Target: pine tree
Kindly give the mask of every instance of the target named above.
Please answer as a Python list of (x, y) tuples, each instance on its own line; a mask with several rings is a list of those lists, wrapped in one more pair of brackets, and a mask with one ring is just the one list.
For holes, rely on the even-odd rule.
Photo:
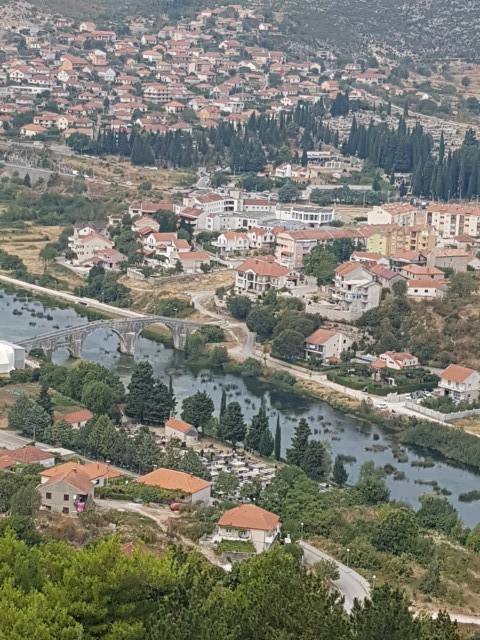
[(153, 376), (153, 370), (151, 366), (148, 362), (141, 362), (136, 365), (132, 375), (130, 383), (128, 387), (129, 393), (126, 410), (127, 415), (141, 422), (143, 419), (146, 408), (148, 407), (155, 383)]
[(269, 430), (269, 426), (268, 419), (266, 415), (265, 409), (262, 404), (258, 414), (254, 416), (249, 427), (245, 441), (245, 446), (248, 450), (255, 451), (259, 451), (260, 442), (265, 432)]
[(294, 435), (292, 439), (291, 446), (287, 451), (286, 459), (289, 464), (301, 467), (308, 445), (308, 441), (311, 434), (310, 428), (305, 418), (301, 418), (297, 425), (296, 424)]
[(160, 381), (156, 381), (149, 396), (146, 400), (143, 410), (143, 417), (144, 421), (150, 424), (156, 424), (163, 425), (170, 416), (175, 407), (176, 401), (174, 396), (172, 397), (167, 386)]
[(43, 408), (46, 413), (52, 418), (54, 414), (54, 406), (53, 401), (49, 393), (49, 389), (47, 385), (42, 384), (38, 395), (36, 399), (36, 403)]
[(280, 415), (278, 412), (277, 417), (277, 421), (275, 433), (274, 444), (274, 456), (277, 461), (279, 461), (281, 457), (281, 436), (280, 419)]
[(306, 148), (304, 148), (302, 153), (301, 164), (302, 167), (307, 167), (308, 163), (308, 159), (307, 152)]
[(225, 411), (221, 417), (218, 431), (220, 439), (231, 443), (235, 446), (239, 442), (243, 442), (246, 434), (246, 430), (242, 411), (238, 402), (230, 402), (227, 406)]
[(269, 457), (272, 455), (274, 448), (274, 439), (271, 433), (270, 429), (266, 429), (262, 434), (258, 446), (258, 452), (261, 456), (265, 457)]
[(328, 476), (331, 464), (329, 455), (325, 443), (317, 440), (311, 440), (307, 445), (302, 461), (301, 466), (304, 472), (311, 478), (316, 481), (325, 480)]
[(349, 473), (346, 470), (344, 463), (341, 457), (337, 456), (335, 459), (332, 474), (332, 479), (337, 485), (342, 486), (347, 482)]

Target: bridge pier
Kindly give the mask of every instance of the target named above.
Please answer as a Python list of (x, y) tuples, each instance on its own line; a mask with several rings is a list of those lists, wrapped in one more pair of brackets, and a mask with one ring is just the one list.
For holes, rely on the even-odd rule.
[(120, 353), (121, 353), (133, 356), (135, 353), (135, 342), (138, 335), (138, 332), (124, 332), (118, 333), (120, 340)]
[(82, 350), (83, 342), (86, 336), (82, 334), (80, 335), (68, 336), (66, 340), (66, 347), (69, 353), (72, 358), (80, 359), (82, 356)]
[(174, 349), (183, 351), (186, 350), (187, 343), (188, 337), (192, 334), (195, 329), (192, 330), (188, 325), (174, 325), (169, 327), (172, 333)]

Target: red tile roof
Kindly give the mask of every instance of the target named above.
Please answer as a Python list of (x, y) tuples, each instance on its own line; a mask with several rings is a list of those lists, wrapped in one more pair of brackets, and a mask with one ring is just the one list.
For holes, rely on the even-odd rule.
[(137, 479), (137, 482), (150, 486), (155, 486), (166, 490), (179, 491), (189, 495), (195, 493), (212, 485), (211, 483), (187, 473), (161, 468)]
[(29, 464), (42, 461), (43, 460), (54, 458), (54, 453), (44, 451), (36, 447), (32, 446), (26, 446), (10, 452), (9, 454), (16, 462), (24, 464)]
[(450, 364), (440, 375), (441, 379), (448, 380), (455, 382), (462, 383), (471, 375), (477, 371), (460, 365)]
[(86, 473), (84, 472), (77, 466), (76, 468), (59, 473), (50, 478), (44, 483), (40, 487), (50, 486), (59, 482), (66, 482), (83, 493), (89, 493), (93, 488), (93, 484)]
[(306, 343), (318, 345), (324, 345), (325, 343), (336, 335), (336, 332), (323, 328), (319, 328), (313, 333), (305, 339)]
[(192, 429), (194, 429), (193, 425), (178, 419), (174, 418), (170, 418), (170, 419), (166, 421), (165, 426), (175, 430), (186, 434)]
[(276, 263), (249, 257), (243, 264), (238, 267), (237, 271), (243, 272), (252, 271), (258, 275), (270, 277), (277, 277), (286, 276), (288, 273), (288, 269)]
[(236, 528), (269, 531), (273, 530), (279, 523), (279, 516), (255, 505), (245, 504), (229, 510), (224, 513), (218, 522), (219, 526), (231, 527)]

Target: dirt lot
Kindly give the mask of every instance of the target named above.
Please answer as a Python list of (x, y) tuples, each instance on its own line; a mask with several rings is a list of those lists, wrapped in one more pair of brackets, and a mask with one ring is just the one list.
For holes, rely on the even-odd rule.
[(472, 416), (472, 417), (460, 419), (453, 421), (452, 424), (456, 427), (460, 428), (467, 432), (480, 437), (480, 416)]
[[(129, 278), (125, 276), (121, 278), (121, 282), (130, 289), (133, 301), (132, 308), (140, 310), (146, 313), (155, 312), (155, 307), (161, 299), (175, 297), (190, 301), (189, 291), (213, 291), (222, 286), (230, 286), (233, 282), (234, 274), (232, 271), (222, 270), (207, 274), (198, 275), (188, 280), (171, 281), (164, 283), (154, 285), (146, 282)], [(195, 319), (195, 315), (190, 318)]]
[(27, 222), (28, 228), (21, 231), (5, 228), (0, 230), (0, 241), (3, 250), (20, 257), (25, 264), (29, 272), (39, 274), (43, 273), (44, 269), (44, 262), (39, 258), (39, 254), (42, 248), (48, 243), (57, 241), (60, 234), (63, 228), (60, 226), (35, 226)]
[[(10, 385), (0, 388), (0, 420), (6, 417), (7, 410), (11, 407), (22, 393), (31, 394), (36, 394), (38, 389), (38, 385), (29, 383), (24, 384)], [(6, 424), (4, 425), (0, 421), (0, 428), (6, 428)]]

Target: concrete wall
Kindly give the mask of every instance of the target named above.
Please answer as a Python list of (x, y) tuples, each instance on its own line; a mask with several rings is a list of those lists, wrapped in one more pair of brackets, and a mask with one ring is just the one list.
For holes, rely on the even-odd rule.
[(209, 486), (205, 488), (192, 494), (191, 499), (192, 504), (202, 502), (207, 505), (209, 504), (211, 495), (211, 487)]
[(472, 416), (480, 415), (480, 409), (474, 409), (449, 413), (443, 413), (413, 402), (406, 401), (405, 406), (410, 409), (416, 412), (438, 421), (447, 422)]

